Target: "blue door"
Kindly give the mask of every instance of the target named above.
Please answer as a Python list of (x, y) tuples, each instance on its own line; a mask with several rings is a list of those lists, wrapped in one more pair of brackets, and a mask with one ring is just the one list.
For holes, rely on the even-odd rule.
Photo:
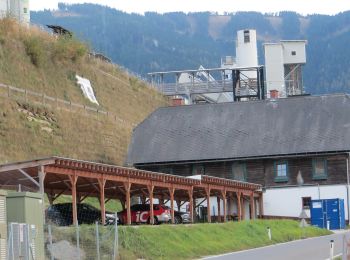
[(330, 229), (332, 230), (341, 228), (340, 227), (340, 217), (339, 219), (340, 213), (340, 206), (339, 199), (328, 199), (330, 200), (325, 200), (327, 207), (326, 212), (327, 210), (327, 221), (331, 222), (330, 223)]
[(321, 228), (326, 228), (327, 221), (326, 223), (327, 215), (326, 206), (327, 208), (327, 206), (324, 200), (312, 200), (311, 203), (310, 214), (311, 212), (311, 223), (313, 226), (317, 226)]

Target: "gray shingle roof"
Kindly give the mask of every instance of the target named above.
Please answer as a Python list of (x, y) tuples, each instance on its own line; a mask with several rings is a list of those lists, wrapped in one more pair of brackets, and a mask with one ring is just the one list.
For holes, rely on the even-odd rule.
[(326, 95), (324, 96), (309, 96), (275, 100), (213, 104), (161, 108), (152, 113), (148, 118), (135, 128), (129, 148), (127, 159), (127, 164), (138, 164), (181, 161), (190, 161), (240, 158), (322, 152), (350, 151), (350, 95)]

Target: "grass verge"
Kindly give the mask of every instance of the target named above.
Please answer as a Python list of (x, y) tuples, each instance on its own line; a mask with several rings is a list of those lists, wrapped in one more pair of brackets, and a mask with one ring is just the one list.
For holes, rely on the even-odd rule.
[[(300, 239), (303, 237), (313, 237), (331, 234), (329, 231), (312, 227), (308, 227), (303, 231), (299, 226), (298, 221), (282, 220), (257, 220), (252, 222), (247, 221), (239, 222), (232, 222), (221, 224), (171, 225), (126, 227), (124, 226), (119, 227), (119, 245), (120, 259), (192, 259), (204, 256), (219, 254), (253, 248)], [(94, 233), (94, 226), (82, 226), (80, 238), (83, 244), (92, 245), (91, 239)], [(74, 228), (56, 228), (54, 231), (55, 241), (74, 236)], [(111, 252), (111, 239), (101, 242), (101, 247), (105, 249), (101, 254), (107, 254)], [(93, 248), (82, 246), (86, 255), (93, 255)], [(107, 227), (101, 230), (103, 237), (107, 234), (111, 234), (112, 227)], [(272, 231), (272, 240), (269, 241), (266, 230), (269, 226)], [(73, 233), (67, 236), (66, 232)]]

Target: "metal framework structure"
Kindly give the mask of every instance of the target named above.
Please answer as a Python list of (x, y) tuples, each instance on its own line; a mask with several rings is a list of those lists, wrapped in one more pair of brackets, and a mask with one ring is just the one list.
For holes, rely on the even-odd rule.
[[(150, 207), (150, 220), (153, 225), (153, 198), (158, 198), (161, 202), (170, 201), (172, 221), (174, 224), (174, 201), (178, 207), (185, 202), (189, 202), (191, 219), (194, 220), (195, 199), (200, 198), (206, 199), (208, 204), (207, 222), (211, 222), (210, 203), (210, 197), (216, 196), (219, 202), (223, 199), (223, 215), (218, 208), (218, 221), (227, 221), (227, 215), (226, 204), (228, 199), (236, 200), (238, 207), (238, 219), (241, 220), (245, 216), (242, 204), (243, 199), (249, 199), (251, 210), (251, 218), (255, 218), (255, 209), (256, 201), (259, 201), (259, 215), (263, 216), (261, 185), (207, 176), (201, 176), (200, 180), (196, 179), (117, 166), (57, 157), (0, 165), (0, 188), (4, 189), (9, 185), (23, 185), (38, 190), (44, 198), (46, 192), (51, 205), (61, 194), (72, 195), (73, 213), (73, 224), (77, 223), (77, 203), (81, 202), (88, 197), (98, 197), (100, 202), (102, 223), (105, 223), (105, 203), (113, 198), (121, 201), (123, 206), (127, 211), (127, 224), (131, 225), (131, 213), (130, 209), (132, 196), (138, 196), (149, 199)], [(220, 215), (224, 216), (222, 220)]]
[[(252, 100), (261, 100), (265, 99), (265, 91), (264, 66), (259, 66), (257, 67), (239, 67), (231, 69), (221, 68), (175, 71), (159, 72), (147, 73), (151, 80), (151, 84), (159, 91), (168, 96), (187, 96), (190, 100), (193, 95), (200, 95), (216, 93), (233, 93), (233, 101)], [(180, 83), (178, 78), (184, 73), (191, 75), (191, 83)], [(217, 80), (213, 81), (211, 74), (220, 72), (222, 80)], [(206, 75), (206, 81), (201, 81), (199, 82), (194, 80), (197, 75)], [(175, 83), (165, 83), (164, 78), (169, 76), (175, 78)], [(257, 75), (253, 78), (248, 78), (247, 73)], [(228, 72), (232, 77), (227, 79)]]

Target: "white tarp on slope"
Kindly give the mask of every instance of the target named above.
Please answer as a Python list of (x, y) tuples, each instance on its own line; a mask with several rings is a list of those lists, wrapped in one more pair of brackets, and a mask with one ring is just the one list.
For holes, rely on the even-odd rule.
[(94, 94), (94, 93), (93, 89), (89, 80), (84, 78), (77, 75), (76, 74), (77, 84), (80, 86), (83, 93), (85, 97), (89, 99), (90, 101), (91, 102), (96, 104), (99, 105), (99, 104)]

